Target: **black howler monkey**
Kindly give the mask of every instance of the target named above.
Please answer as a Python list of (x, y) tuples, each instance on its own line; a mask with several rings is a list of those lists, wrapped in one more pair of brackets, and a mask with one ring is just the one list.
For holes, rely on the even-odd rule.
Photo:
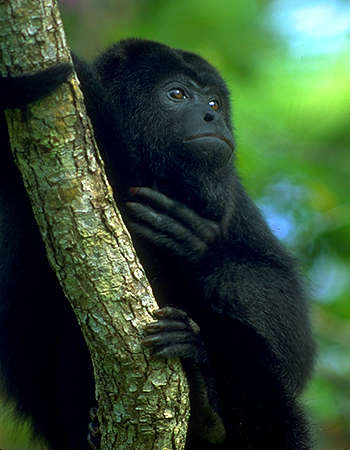
[[(235, 145), (232, 132), (229, 95), (224, 81), (215, 69), (200, 56), (150, 41), (130, 39), (120, 42), (104, 53), (90, 66), (74, 58), (86, 104), (118, 203), (160, 307), (154, 324), (147, 327), (143, 341), (157, 356), (181, 358), (190, 384), (191, 417), (186, 448), (296, 450), (311, 448), (304, 414), (298, 406), (298, 396), (310, 375), (313, 358), (313, 346), (304, 291), (293, 259), (272, 234), (258, 210), (243, 188), (234, 167)], [(94, 381), (88, 352), (70, 307), (48, 265), (28, 201), (8, 150), (2, 142), (0, 156), (2, 174), (0, 184), (0, 363), (9, 398), (15, 399), (19, 413), (32, 419), (35, 430), (45, 438), (52, 449), (85, 449), (89, 409), (94, 403)], [(20, 107), (45, 95), (65, 80), (72, 69), (67, 65), (60, 65), (38, 74), (0, 81), (1, 109)], [(7, 139), (4, 122), (2, 134)]]

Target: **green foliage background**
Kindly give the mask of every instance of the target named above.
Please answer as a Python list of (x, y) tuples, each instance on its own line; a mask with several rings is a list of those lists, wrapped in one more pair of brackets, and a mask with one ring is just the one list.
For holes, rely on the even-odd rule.
[[(307, 0), (223, 0), (214, 2), (210, 0), (62, 0), (60, 4), (68, 39), (75, 52), (88, 59), (119, 39), (132, 36), (145, 37), (199, 53), (218, 67), (231, 88), (238, 153), (238, 164), (245, 186), (261, 207), (274, 231), (300, 258), (309, 283), (313, 322), (319, 349), (315, 374), (304, 397), (314, 425), (315, 448), (329, 450), (350, 449), (350, 209), (350, 84), (350, 2), (345, 0), (332, 2)], [(17, 436), (16, 443), (9, 437), (12, 421), (4, 419), (0, 428), (0, 447), (9, 450), (34, 448)], [(333, 21), (339, 25), (335, 30)]]

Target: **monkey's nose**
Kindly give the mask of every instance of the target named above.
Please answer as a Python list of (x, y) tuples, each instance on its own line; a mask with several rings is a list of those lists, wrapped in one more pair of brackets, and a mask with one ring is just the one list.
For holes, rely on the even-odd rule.
[(214, 115), (211, 113), (206, 113), (204, 117), (204, 120), (208, 122), (210, 122), (210, 121), (214, 120)]

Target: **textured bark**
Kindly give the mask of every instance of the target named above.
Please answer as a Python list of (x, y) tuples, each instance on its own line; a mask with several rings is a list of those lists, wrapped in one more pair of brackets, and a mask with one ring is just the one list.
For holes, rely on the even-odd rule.
[[(33, 104), (24, 110), (14, 110), (6, 112), (13, 154), (22, 174), (47, 251), (49, 261), (74, 309), (92, 357), (95, 375), (103, 449), (129, 448), (156, 449), (183, 448), (189, 410), (187, 384), (178, 361), (168, 362), (150, 360), (149, 355), (140, 345), (140, 337), (144, 324), (152, 320), (151, 311), (157, 307), (142, 269), (133, 250), (130, 238), (121, 220), (103, 169), (103, 163), (94, 144), (92, 129), (86, 117), (81, 93), (76, 78), (72, 78), (49, 97)], [(70, 58), (66, 45), (61, 20), (54, 0), (0, 0), (0, 70), (3, 76), (13, 76), (37, 71)]]

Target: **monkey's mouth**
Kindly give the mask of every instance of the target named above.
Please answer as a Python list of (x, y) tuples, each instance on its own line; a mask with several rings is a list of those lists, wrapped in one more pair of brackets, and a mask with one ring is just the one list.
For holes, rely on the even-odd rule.
[(184, 139), (183, 143), (184, 142), (188, 142), (203, 138), (211, 137), (212, 138), (218, 139), (224, 142), (230, 147), (232, 151), (234, 151), (234, 147), (232, 142), (228, 139), (223, 136), (215, 134), (216, 133), (202, 133), (200, 134), (191, 136), (188, 138)]

